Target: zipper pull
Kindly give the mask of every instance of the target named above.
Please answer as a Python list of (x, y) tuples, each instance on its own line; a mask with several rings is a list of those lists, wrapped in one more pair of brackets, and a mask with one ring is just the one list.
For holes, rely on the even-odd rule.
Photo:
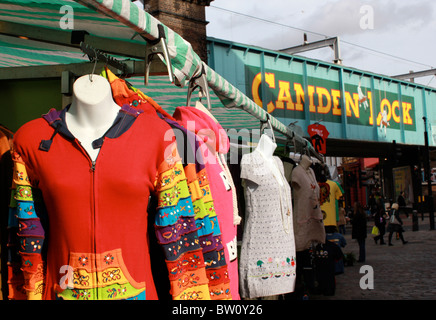
[(94, 172), (95, 171), (95, 167), (96, 163), (95, 161), (92, 161), (91, 170), (89, 171)]

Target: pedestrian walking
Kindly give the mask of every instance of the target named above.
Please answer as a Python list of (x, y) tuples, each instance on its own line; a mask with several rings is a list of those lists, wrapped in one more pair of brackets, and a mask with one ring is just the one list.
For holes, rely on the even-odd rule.
[(405, 195), (404, 191), (401, 191), (397, 199), (397, 202), (399, 207), (398, 211), (400, 212), (403, 211), (406, 215), (407, 219), (408, 217), (408, 213), (406, 205), (406, 203), (404, 195)]
[(386, 244), (384, 240), (384, 235), (386, 231), (386, 211), (385, 206), (382, 199), (377, 200), (377, 207), (374, 216), (373, 215), (375, 225), (378, 229), (380, 234), (375, 237), (374, 238), (375, 244), (378, 244), (379, 239), (380, 241), (380, 245), (384, 245)]
[(404, 229), (403, 228), (403, 223), (400, 217), (399, 211), (399, 207), (398, 203), (393, 203), (389, 212), (389, 224), (387, 230), (389, 232), (388, 241), (389, 246), (393, 246), (392, 241), (392, 237), (394, 232), (397, 232), (402, 243), (405, 244), (408, 242), (404, 240), (403, 233)]
[(358, 262), (364, 262), (366, 258), (366, 250), (365, 245), (367, 234), (367, 216), (363, 209), (362, 205), (358, 202), (355, 202), (354, 207), (354, 214), (352, 220), (352, 239), (356, 239), (359, 245), (359, 257)]

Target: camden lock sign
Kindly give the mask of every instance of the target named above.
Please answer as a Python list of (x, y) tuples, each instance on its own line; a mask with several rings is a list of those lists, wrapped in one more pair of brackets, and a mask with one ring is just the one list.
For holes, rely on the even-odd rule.
[(374, 73), (337, 65), (299, 56), (289, 55), (217, 39), (208, 38), (208, 48), (211, 53), (211, 60), (214, 70), (236, 86), (257, 104), (267, 110), (279, 121), (286, 125), (293, 123), (302, 129), (306, 136), (308, 125), (321, 121), (329, 133), (328, 139), (335, 139), (390, 142), (418, 145), (424, 145), (424, 123), (422, 118), (426, 117), (430, 146), (436, 146), (436, 89)]
[[(306, 130), (308, 125), (312, 122), (322, 120), (330, 132), (330, 137), (348, 139), (387, 141), (397, 140), (408, 143), (405, 132), (417, 132), (417, 127), (414, 96), (398, 93), (398, 84), (388, 83), (383, 80), (377, 80), (357, 75), (345, 76), (350, 82), (344, 82), (342, 87), (340, 80), (335, 80), (335, 75), (332, 71), (329, 77), (317, 77), (315, 73), (307, 74), (306, 81), (307, 85), (303, 85), (303, 75), (296, 73), (288, 73), (276, 70), (265, 70), (263, 83), (260, 68), (246, 65), (247, 95), (251, 97), (253, 101), (286, 124), (296, 121)], [(346, 127), (344, 131), (344, 121)]]

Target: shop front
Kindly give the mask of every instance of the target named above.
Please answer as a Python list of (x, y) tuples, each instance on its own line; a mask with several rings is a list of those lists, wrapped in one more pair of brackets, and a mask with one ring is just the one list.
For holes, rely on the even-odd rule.
[[(202, 62), (181, 37), (166, 28), (167, 39), (162, 37), (161, 24), (127, 0), (99, 1), (0, 0), (1, 27), (0, 46), (0, 93), (4, 99), (0, 113), (1, 121), (14, 133), (14, 150), (8, 145), (8, 164), (2, 167), (10, 176), (2, 176), (2, 236), (2, 291), (8, 299), (143, 300), (229, 300), (276, 298), (304, 299), (302, 275), (332, 268), (325, 264), (326, 255), (340, 257), (339, 250), (326, 240), (327, 227), (336, 226), (337, 201), (342, 193), (350, 206), (354, 200), (364, 202), (373, 190), (380, 190), (387, 199), (409, 186), (414, 200), (423, 194), (408, 185), (424, 162), (423, 117), (427, 119), (431, 148), (436, 148), (436, 111), (428, 107), (436, 102), (436, 90), (349, 68), (208, 38), (208, 65)], [(74, 110), (91, 104), (92, 97), (103, 92), (110, 103), (98, 105), (101, 117), (113, 115), (104, 131), (87, 145), (81, 143), (81, 131), (74, 128)], [(152, 45), (145, 38), (169, 43), (171, 57), (165, 67), (148, 79), (144, 53)], [(58, 6), (69, 4), (74, 9), (75, 27), (79, 33), (58, 28), (62, 15)], [(347, 157), (338, 168), (340, 183), (330, 180), (324, 166), (326, 157)], [(327, 295), (335, 294), (334, 274), (325, 279), (322, 273), (309, 275), (327, 286), (305, 288)], [(211, 97), (189, 104), (192, 85), (200, 83)], [(107, 56), (105, 61), (96, 61), (78, 43), (92, 44)], [(105, 85), (85, 95), (80, 89), (81, 80), (91, 86), (92, 79)], [(116, 56), (124, 65), (114, 74), (109, 55)], [(335, 195), (327, 200), (326, 188), (335, 189)], [(169, 65), (174, 72), (172, 80), (165, 74)], [(185, 88), (173, 85), (184, 80)], [(236, 162), (232, 162), (232, 153), (236, 150)], [(79, 95), (85, 104), (77, 103)]]
[[(424, 133), (425, 129), (424, 116), (426, 120), (430, 150), (434, 150), (436, 143), (436, 110), (430, 107), (436, 103), (436, 89), (373, 73), (324, 62), (210, 38), (209, 43), (209, 64), (222, 74), (266, 110), (285, 124), (293, 128), (297, 128), (307, 139), (311, 139), (311, 127), (318, 127), (328, 132), (328, 138), (318, 137), (318, 141), (311, 140), (315, 147), (319, 141), (325, 143), (325, 157), (345, 157), (349, 159), (340, 169), (344, 186), (348, 195), (347, 204), (351, 206), (355, 200), (366, 204), (372, 191), (381, 192), (387, 201), (397, 198), (401, 189), (407, 193), (410, 204), (417, 203), (422, 195), (421, 184), (422, 178), (413, 173), (423, 170), (426, 157)], [(408, 181), (399, 182), (399, 171), (403, 175), (407, 172)]]

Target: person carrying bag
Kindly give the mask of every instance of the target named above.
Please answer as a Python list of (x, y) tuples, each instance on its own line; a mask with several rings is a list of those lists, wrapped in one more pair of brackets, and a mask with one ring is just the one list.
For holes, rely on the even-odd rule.
[(389, 223), (388, 227), (389, 237), (388, 236), (389, 243), (388, 241), (389, 246), (393, 246), (392, 241), (392, 236), (394, 232), (397, 232), (403, 244), (405, 244), (408, 242), (404, 240), (403, 233), (404, 229), (402, 228), (403, 223), (400, 217), (398, 208), (399, 208), (398, 204), (394, 203), (391, 208), (390, 212), (389, 213)]
[(371, 233), (374, 237), (379, 236), (380, 232), (377, 226), (374, 225), (372, 229)]
[(384, 235), (386, 231), (386, 216), (385, 205), (382, 199), (379, 199), (376, 204), (376, 207), (374, 217), (374, 224), (375, 226), (378, 230), (378, 235), (375, 235), (374, 238), (375, 244), (378, 244), (379, 239), (380, 241), (380, 245), (385, 245), (384, 239)]

